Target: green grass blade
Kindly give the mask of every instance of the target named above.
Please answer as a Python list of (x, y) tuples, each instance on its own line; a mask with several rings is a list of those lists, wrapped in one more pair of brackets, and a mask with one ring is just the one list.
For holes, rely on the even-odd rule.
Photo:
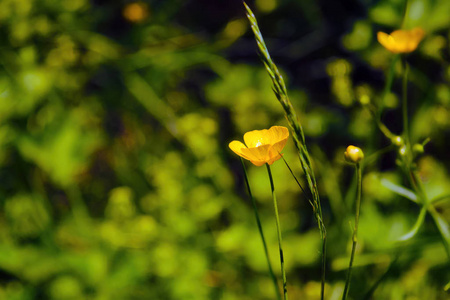
[(439, 197), (434, 198), (429, 202), (435, 204), (438, 203), (442, 203), (446, 202), (450, 200), (450, 195), (446, 194), (448, 195), (437, 196)]
[(393, 192), (410, 200), (418, 204), (419, 204), (418, 198), (416, 194), (412, 191), (406, 188), (396, 184), (388, 180), (389, 179), (382, 178), (381, 180), (381, 184)]
[(440, 215), (432, 205), (428, 205), (428, 211), (431, 215), (440, 233), (449, 258), (450, 260), (450, 234), (449, 225), (445, 219)]
[(420, 212), (415, 224), (414, 225), (411, 230), (402, 236), (397, 240), (402, 241), (406, 241), (410, 239), (415, 236), (420, 228), (424, 222), (427, 210), (427, 208), (425, 207), (423, 207)]

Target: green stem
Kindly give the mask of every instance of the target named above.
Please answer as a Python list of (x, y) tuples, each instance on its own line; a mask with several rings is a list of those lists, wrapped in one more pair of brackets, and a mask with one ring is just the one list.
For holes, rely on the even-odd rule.
[(244, 176), (247, 187), (248, 192), (251, 200), (254, 211), (255, 217), (259, 232), (263, 245), (266, 258), (268, 266), (269, 274), (273, 282), (275, 290), (276, 295), (278, 300), (281, 300), (281, 297), (280, 292), (278, 286), (277, 280), (275, 276), (270, 262), (270, 258), (268, 250), (261, 223), (255, 200), (253, 198), (248, 178), (248, 176), (245, 165), (241, 157), (241, 161), (244, 172)]
[(395, 72), (395, 67), (399, 58), (399, 55), (395, 55), (392, 60), (390, 64), (389, 70), (387, 74), (387, 77), (384, 89), (382, 95), (380, 103), (378, 105), (378, 109), (376, 113), (376, 119), (381, 120), (381, 114), (382, 114), (385, 103), (386, 98), (389, 93), (390, 93), (392, 85), (394, 80)]
[(351, 254), (348, 271), (347, 272), (347, 276), (342, 300), (344, 300), (348, 297), (349, 287), (351, 279), (352, 268), (356, 249), (359, 218), (361, 198), (362, 188), (362, 182), (361, 167), (359, 163), (356, 164), (357, 186), (357, 197), (356, 202), (355, 223), (352, 238), (352, 247)]
[(289, 165), (283, 156), (281, 156), (281, 157), (285, 163), (285, 164), (293, 177), (297, 184), (300, 188), (303, 193), (312, 207), (314, 208), (314, 206), (311, 200), (308, 196), (306, 192), (295, 175), (293, 171), (290, 167)]
[(321, 282), (321, 300), (324, 300), (325, 286), (326, 265), (326, 231), (324, 225), (323, 228), (322, 247), (322, 254), (321, 252), (322, 259), (322, 263)]
[(428, 211), (432, 217), (441, 235), (442, 241), (448, 257), (450, 263), (450, 244), (448, 230), (446, 227), (445, 221), (441, 218), (435, 208), (431, 203), (427, 208)]
[(442, 238), (442, 241), (447, 255), (450, 261), (450, 242), (448, 236), (445, 231), (442, 227), (440, 223), (438, 214), (434, 208), (432, 204), (429, 203), (428, 198), (425, 192), (422, 182), (413, 168), (413, 159), (412, 148), (409, 133), (408, 124), (407, 101), (407, 87), (408, 75), (409, 67), (404, 56), (402, 56), (403, 76), (403, 121), (404, 137), (406, 149), (406, 154), (403, 158), (403, 163), (405, 170), (407, 176), (409, 180), (412, 187), (420, 199), (421, 204), (426, 206), (428, 211), (432, 217), (435, 223)]
[(410, 152), (410, 140), (408, 124), (408, 112), (407, 93), (407, 89), (408, 77), (409, 67), (406, 61), (405, 55), (401, 57), (401, 58), (403, 70), (402, 95), (403, 99), (402, 98), (402, 103), (403, 125), (403, 129), (405, 144), (406, 144), (408, 148), (408, 152)]
[(278, 211), (278, 208), (273, 179), (270, 167), (267, 163), (266, 165), (267, 169), (271, 186), (272, 195), (273, 201), (276, 220), (277, 231), (278, 237), (279, 250), (280, 256), (281, 270), (283, 282), (283, 286), (284, 300), (287, 300), (288, 298), (287, 292), (286, 275), (284, 264), (284, 258), (282, 246), (282, 242), (281, 229)]
[(295, 175), (287, 162), (284, 158), (285, 157), (281, 156), (291, 174), (294, 178), (297, 184), (300, 188), (307, 198), (312, 207), (315, 212), (315, 216), (318, 222), (322, 222), (320, 223), (323, 225), (318, 227), (321, 228), (322, 238), (322, 254), (321, 252), (322, 260), (321, 281), (321, 300), (323, 300), (324, 299), (326, 271), (326, 232), (325, 227), (323, 224), (321, 217), (318, 212), (317, 213), (313, 203), (306, 193), (299, 181)]
[(410, 176), (409, 175), (410, 182), (413, 188), (420, 199), (422, 204), (426, 206), (428, 212), (432, 217), (442, 238), (443, 245), (450, 262), (450, 244), (449, 235), (444, 227), (441, 223), (439, 215), (432, 203), (429, 202), (422, 183), (416, 172), (411, 169), (410, 165), (407, 166)]
[(409, 1), (407, 0), (405, 0), (405, 3), (403, 13), (401, 27), (402, 28), (404, 27), (405, 23), (409, 10)]

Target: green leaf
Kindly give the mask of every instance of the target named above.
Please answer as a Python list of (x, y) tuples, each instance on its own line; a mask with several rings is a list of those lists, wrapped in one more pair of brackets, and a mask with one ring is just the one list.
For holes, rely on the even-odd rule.
[(450, 200), (450, 195), (443, 195), (432, 199), (430, 202), (431, 203), (441, 202), (443, 202), (441, 203), (446, 202)]
[(411, 230), (402, 236), (397, 240), (401, 241), (405, 241), (410, 239), (415, 236), (423, 223), (426, 215), (427, 209), (424, 205), (421, 210), (415, 224), (414, 225)]
[(446, 221), (435, 209), (431, 204), (428, 209), (428, 210), (432, 216), (440, 233), (447, 244), (447, 247), (450, 243), (450, 234), (449, 225)]
[(381, 179), (381, 184), (393, 192), (410, 200), (416, 203), (419, 203), (417, 197), (417, 195), (412, 191), (406, 188), (396, 184), (384, 178)]

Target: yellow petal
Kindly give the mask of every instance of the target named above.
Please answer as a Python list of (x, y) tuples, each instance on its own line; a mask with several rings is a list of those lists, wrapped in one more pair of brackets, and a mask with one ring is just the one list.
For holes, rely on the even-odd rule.
[(397, 53), (395, 48), (394, 47), (395, 42), (392, 36), (387, 34), (383, 32), (378, 32), (377, 34), (377, 38), (380, 44), (388, 50), (392, 52)]
[(385, 33), (381, 32), (377, 32), (377, 38), (380, 43), (388, 50), (394, 53), (408, 53), (414, 51), (417, 47), (423, 38), (425, 34), (424, 30), (418, 27), (411, 30), (395, 30), (389, 35)]
[(236, 140), (229, 143), (229, 148), (238, 155), (248, 160), (250, 159), (245, 155), (242, 153), (242, 149), (244, 148), (248, 148), (241, 142)]
[(423, 38), (425, 34), (424, 30), (420, 28), (415, 28), (409, 31), (410, 38), (409, 36), (409, 42), (407, 46), (407, 51), (410, 52), (414, 51), (416, 49)]
[(277, 154), (279, 155), (270, 158), (267, 162), (270, 166), (271, 165), (276, 161), (279, 160), (282, 156), (281, 154)]
[(253, 147), (257, 147), (263, 145), (270, 144), (272, 145), (289, 136), (289, 131), (286, 127), (280, 126), (272, 126), (270, 129), (258, 130), (247, 132), (244, 136), (244, 140), (246, 144), (249, 148)]
[(389, 35), (398, 43), (402, 43), (407, 40), (409, 40), (411, 36), (410, 35), (409, 31), (403, 30), (395, 30)]
[(281, 158), (281, 152), (286, 144), (288, 139), (287, 136), (286, 138), (272, 145), (269, 149), (269, 156), (270, 158), (268, 163), (270, 165), (277, 160)]
[(269, 131), (265, 129), (263, 130), (256, 130), (250, 131), (244, 134), (244, 141), (248, 148), (257, 147), (263, 145), (269, 144), (269, 142), (267, 139), (267, 131)]
[(407, 53), (412, 51), (416, 48), (418, 43), (417, 44), (415, 40), (411, 35), (410, 31), (401, 30), (397, 30), (393, 32), (392, 31), (391, 36), (394, 40), (393, 45), (397, 53), (398, 52), (403, 53)]
[(272, 145), (263, 145), (261, 146), (249, 148), (242, 148), (241, 150), (243, 155), (247, 156), (248, 158), (247, 159), (251, 161), (254, 165), (260, 166), (264, 164), (270, 160), (269, 153), (269, 149)]
[(238, 141), (234, 141), (229, 144), (230, 149), (240, 156), (251, 161), (255, 166), (260, 166), (266, 163), (272, 164), (275, 161), (281, 158), (280, 153), (286, 144), (289, 136), (289, 131), (286, 127), (280, 126), (273, 126), (269, 129), (259, 130), (255, 130), (248, 132), (244, 135), (244, 140), (246, 145)]
[(252, 163), (256, 166), (261, 166), (265, 164), (266, 163), (268, 162), (264, 160), (265, 161), (251, 160), (249, 161)]
[(268, 131), (268, 135), (271, 142), (270, 144), (274, 145), (274, 144), (286, 139), (286, 140), (283, 145), (283, 146), (279, 149), (280, 153), (286, 143), (287, 139), (289, 136), (289, 131), (286, 127), (280, 126), (272, 126)]
[(272, 145), (272, 146), (271, 150), (277, 154), (278, 154), (282, 151), (285, 146), (287, 142), (288, 138), (286, 137), (287, 138), (283, 139), (280, 141)]

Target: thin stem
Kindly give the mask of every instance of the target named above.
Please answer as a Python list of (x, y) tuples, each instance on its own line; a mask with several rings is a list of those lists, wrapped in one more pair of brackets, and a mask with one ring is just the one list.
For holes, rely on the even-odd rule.
[[(321, 252), (322, 260), (321, 282), (321, 300), (323, 300), (324, 299), (326, 271), (326, 232), (325, 227), (322, 223), (322, 254)], [(284, 158), (285, 157), (281, 156), (291, 174), (300, 188), (307, 198), (312, 207), (315, 212), (317, 221), (319, 222), (323, 222), (320, 216), (317, 211), (316, 213), (315, 207), (313, 203), (306, 193), (299, 181), (295, 175), (287, 162)]]
[(263, 245), (266, 258), (268, 266), (269, 274), (273, 282), (276, 294), (278, 300), (281, 300), (281, 297), (276, 277), (275, 276), (270, 262), (270, 258), (268, 250), (261, 223), (255, 200), (253, 198), (248, 178), (248, 176), (245, 165), (241, 157), (241, 161), (244, 172), (244, 176), (247, 187), (248, 192), (251, 200), (254, 211), (255, 217), (259, 232)]
[(324, 235), (323, 233), (322, 244), (322, 254), (321, 252), (322, 259), (321, 286), (321, 300), (324, 300), (325, 287), (325, 283), (326, 277), (325, 279), (326, 271), (326, 231), (325, 227), (323, 227)]
[(343, 300), (347, 298), (349, 290), (349, 287), (351, 279), (352, 268), (356, 249), (357, 239), (357, 235), (359, 219), (360, 208), (362, 188), (362, 182), (361, 167), (359, 163), (356, 164), (357, 186), (357, 195), (356, 204), (355, 219), (355, 223), (352, 238), (352, 247), (350, 260), (347, 275), (343, 296)]
[(284, 300), (287, 300), (288, 298), (287, 292), (286, 275), (284, 264), (284, 258), (282, 246), (282, 242), (281, 229), (278, 211), (278, 208), (273, 179), (270, 167), (267, 163), (266, 165), (267, 169), (271, 186), (272, 195), (273, 201), (276, 220), (276, 224), (278, 237), (279, 250), (280, 256), (281, 270), (283, 282), (283, 286)]
[(409, 134), (408, 117), (408, 108), (407, 95), (407, 91), (408, 77), (409, 67), (404, 56), (401, 58), (403, 70), (402, 94), (402, 103), (403, 125), (403, 131), (405, 143), (408, 147), (408, 151), (410, 151), (410, 138)]
[(405, 0), (405, 3), (403, 13), (401, 27), (402, 28), (404, 27), (406, 20), (409, 10), (409, 1), (407, 0)]
[(290, 167), (287, 162), (283, 156), (281, 156), (281, 157), (285, 163), (285, 164), (290, 172), (291, 174), (294, 178), (297, 184), (300, 188), (303, 193), (312, 207), (314, 208), (314, 206), (311, 200), (306, 193), (304, 189), (295, 175), (293, 171)]
[(389, 70), (387, 74), (387, 77), (384, 89), (380, 100), (378, 104), (378, 110), (373, 114), (377, 116), (374, 118), (380, 122), (381, 122), (381, 115), (383, 111), (386, 97), (390, 93), (392, 85), (394, 80), (395, 72), (395, 67), (399, 58), (399, 55), (395, 55), (392, 60), (390, 64)]

